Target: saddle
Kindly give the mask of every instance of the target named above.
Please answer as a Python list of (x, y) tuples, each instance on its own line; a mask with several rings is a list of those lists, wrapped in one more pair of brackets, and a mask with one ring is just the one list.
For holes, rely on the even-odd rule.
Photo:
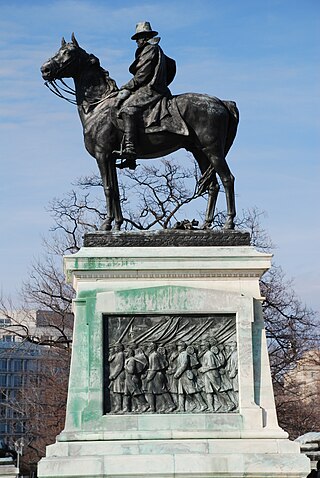
[[(179, 110), (176, 97), (166, 98), (168, 97), (162, 97), (156, 104), (151, 107), (142, 110), (142, 114), (138, 118), (138, 129), (146, 134), (150, 134), (160, 132), (169, 132), (181, 135), (188, 136), (189, 132), (188, 128)], [(112, 114), (112, 121), (117, 129), (124, 130), (123, 125), (123, 121), (119, 118), (117, 114)]]

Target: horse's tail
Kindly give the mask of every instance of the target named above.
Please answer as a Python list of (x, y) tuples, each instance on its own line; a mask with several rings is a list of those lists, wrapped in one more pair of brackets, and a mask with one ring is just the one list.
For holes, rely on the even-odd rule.
[(226, 156), (232, 145), (236, 135), (239, 122), (239, 111), (234, 101), (223, 101), (224, 106), (225, 105), (229, 112), (229, 124), (226, 141), (225, 148), (225, 156)]

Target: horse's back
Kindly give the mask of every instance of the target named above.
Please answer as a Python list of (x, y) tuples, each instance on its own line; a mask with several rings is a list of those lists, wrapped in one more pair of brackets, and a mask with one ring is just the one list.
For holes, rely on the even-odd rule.
[(228, 118), (230, 113), (236, 120), (239, 120), (239, 112), (235, 102), (228, 100), (221, 100), (217, 97), (206, 94), (194, 93), (185, 93), (175, 96), (175, 98), (180, 112), (186, 121), (189, 116), (193, 117), (194, 113), (195, 120), (199, 120), (203, 115), (206, 121), (211, 118), (217, 119), (217, 117)]
[(211, 143), (213, 138), (220, 143), (224, 149), (226, 154), (230, 148), (235, 137), (239, 120), (239, 111), (234, 101), (223, 101), (216, 97), (205, 94), (193, 93), (185, 93), (175, 97), (181, 115), (186, 123), (195, 133), (201, 143), (207, 143), (209, 138)]

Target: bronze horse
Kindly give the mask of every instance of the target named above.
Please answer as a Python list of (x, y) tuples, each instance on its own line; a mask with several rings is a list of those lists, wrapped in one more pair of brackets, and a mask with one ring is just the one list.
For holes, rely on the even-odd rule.
[[(116, 169), (117, 152), (120, 148), (123, 134), (116, 126), (113, 120), (115, 104), (119, 90), (114, 80), (110, 78), (108, 72), (101, 67), (98, 59), (81, 48), (72, 33), (72, 41), (68, 44), (63, 38), (60, 50), (41, 67), (42, 77), (58, 91), (54, 81), (72, 77), (75, 85), (75, 100), (83, 127), (85, 146), (87, 150), (97, 161), (101, 176), (106, 200), (107, 212), (106, 219), (101, 226), (101, 230), (111, 230), (113, 221), (115, 221), (115, 229), (119, 230), (123, 222)], [(146, 134), (143, 129), (139, 131), (138, 157), (142, 159), (158, 158), (183, 148), (192, 153), (198, 163), (202, 176), (199, 182), (200, 192), (208, 191), (208, 199), (204, 227), (210, 227), (213, 221), (214, 213), (219, 188), (216, 173), (220, 176), (226, 194), (227, 210), (226, 229), (233, 229), (235, 216), (234, 179), (226, 162), (225, 158), (234, 140), (239, 120), (239, 113), (235, 103), (231, 101), (223, 101), (207, 95), (189, 93), (176, 96), (177, 106), (189, 130), (189, 135), (180, 135), (165, 131)]]

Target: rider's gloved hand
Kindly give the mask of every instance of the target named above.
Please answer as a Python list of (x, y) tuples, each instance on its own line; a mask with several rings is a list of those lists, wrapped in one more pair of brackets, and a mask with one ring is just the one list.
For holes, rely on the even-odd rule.
[(117, 107), (130, 96), (131, 92), (129, 90), (125, 89), (120, 89), (120, 90), (117, 96), (116, 105)]

